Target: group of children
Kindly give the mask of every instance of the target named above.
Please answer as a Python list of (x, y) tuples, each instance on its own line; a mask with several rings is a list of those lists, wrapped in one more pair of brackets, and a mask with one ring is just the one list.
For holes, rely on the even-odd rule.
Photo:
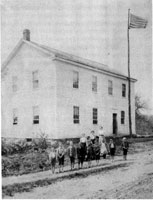
[[(55, 148), (51, 147), (51, 151), (49, 154), (49, 161), (51, 165), (52, 173), (55, 173), (55, 168), (56, 162), (58, 159), (59, 165), (59, 172), (63, 172), (65, 156), (66, 152), (70, 160), (70, 165), (72, 171), (74, 168), (75, 160), (77, 157), (78, 165), (78, 169), (82, 168), (83, 166), (84, 161), (88, 161), (88, 166), (90, 169), (91, 165), (91, 161), (96, 159), (96, 163), (98, 166), (101, 155), (105, 160), (107, 154), (109, 153), (111, 157), (113, 163), (116, 149), (116, 145), (113, 139), (110, 139), (109, 143), (107, 143), (105, 138), (103, 134), (101, 134), (98, 136), (96, 136), (94, 131), (91, 131), (91, 132), (90, 136), (85, 137), (85, 134), (82, 134), (82, 138), (81, 136), (80, 141), (75, 147), (72, 141), (69, 142), (69, 145), (67, 149), (65, 149), (61, 142), (59, 142), (59, 146), (56, 151)], [(127, 154), (129, 146), (127, 139), (124, 137), (122, 141), (122, 143), (123, 157), (125, 161), (127, 158)]]

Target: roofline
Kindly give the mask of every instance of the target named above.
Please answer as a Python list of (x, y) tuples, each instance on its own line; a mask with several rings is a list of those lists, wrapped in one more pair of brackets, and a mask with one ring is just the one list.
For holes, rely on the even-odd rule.
[[(61, 56), (55, 55), (53, 58), (53, 60), (56, 60), (58, 57), (58, 60), (65, 61), (69, 62), (68, 61), (70, 62), (68, 63), (72, 63), (76, 65), (80, 65), (80, 67), (87, 66), (86, 68), (91, 68), (89, 69), (93, 68), (94, 71), (99, 71), (112, 76), (112, 75), (119, 78), (119, 77), (125, 80), (128, 79), (128, 76), (123, 75), (118, 73), (112, 72), (108, 70), (106, 70), (102, 68), (98, 67), (94, 67), (93, 65), (90, 65), (86, 63), (86, 64), (82, 62), (76, 61), (72, 59), (66, 58), (68, 59), (64, 58), (59, 57)], [(39, 47), (35, 44), (28, 41), (24, 41), (27, 43), (37, 48), (42, 50), (43, 51), (48, 53), (49, 51), (49, 54), (53, 54), (48, 50), (45, 50), (43, 47), (39, 46)], [(136, 82), (137, 80), (133, 78), (131, 78), (130, 79), (132, 82)], [(83, 59), (82, 56), (81, 58)], [(64, 51), (63, 53), (65, 53)]]
[[(35, 48), (36, 48), (41, 51), (50, 56), (51, 56), (51, 53), (50, 53), (46, 50), (41, 47), (38, 47), (38, 46), (34, 44), (29, 41), (23, 40), (25, 39), (20, 39), (16, 46), (15, 47), (11, 52), (4, 62), (3, 61), (2, 68), (2, 72), (5, 68), (7, 64), (8, 66), (8, 64), (12, 58), (13, 58), (16, 53), (16, 51), (20, 48), (23, 43), (25, 43), (34, 47)], [(53, 55), (52, 57), (54, 57)]]
[[(66, 62), (70, 64), (76, 65), (82, 68), (89, 69), (93, 71), (94, 71), (105, 74), (111, 76), (119, 78), (124, 80), (128, 80), (128, 77), (123, 75), (108, 71), (101, 68), (91, 66), (87, 64), (82, 63), (70, 60), (71, 59), (67, 59), (61, 58), (57, 56), (56, 55), (54, 59), (53, 57), (53, 60), (57, 60), (62, 62)], [(133, 78), (130, 78), (131, 82), (136, 82), (137, 80)]]
[(10, 61), (13, 57), (18, 49), (20, 48), (23, 43), (23, 39), (20, 39), (19, 41), (14, 48), (7, 57), (5, 61), (2, 63), (2, 67), (1, 71), (3, 71), (4, 70), (6, 66)]
[[(92, 65), (85, 63), (73, 60), (74, 59), (64, 58), (59, 57), (61, 56), (56, 55), (56, 52), (55, 54), (50, 52), (49, 50), (46, 50), (42, 47), (37, 45), (30, 41), (27, 41), (23, 39), (20, 39), (20, 40), (17, 44), (13, 50), (9, 55), (2, 65), (2, 69), (1, 70), (3, 71), (7, 65), (14, 56), (16, 52), (21, 46), (24, 42), (25, 43), (36, 48), (37, 49), (52, 57), (53, 60), (58, 60), (70, 63), (84, 68), (92, 70), (103, 73), (104, 74), (110, 75), (116, 77), (126, 80), (128, 79), (128, 77), (124, 75), (114, 72), (109, 71), (99, 67), (95, 67)], [(137, 80), (133, 78), (131, 78), (129, 79), (133, 82), (136, 82)]]

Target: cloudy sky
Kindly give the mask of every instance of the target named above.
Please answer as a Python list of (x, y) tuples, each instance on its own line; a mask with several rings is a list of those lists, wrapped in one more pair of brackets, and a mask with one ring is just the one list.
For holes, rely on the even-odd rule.
[(130, 29), (131, 75), (138, 80), (135, 85), (136, 91), (148, 104), (149, 108), (148, 113), (153, 111), (151, 111), (153, 99), (152, 94), (153, 88), (152, 76), (153, 78), (152, 69), (152, 9), (151, 0), (71, 0), (2, 0), (1, 6), (2, 16), (2, 29), (1, 33), (2, 43), (2, 60), (3, 62), (22, 36), (23, 29), (28, 28), (31, 32), (31, 40), (36, 42), (42, 44), (58, 49), (86, 58), (100, 62), (118, 70), (127, 75), (127, 30), (128, 8), (131, 8), (131, 13), (148, 20), (148, 25), (146, 29)]

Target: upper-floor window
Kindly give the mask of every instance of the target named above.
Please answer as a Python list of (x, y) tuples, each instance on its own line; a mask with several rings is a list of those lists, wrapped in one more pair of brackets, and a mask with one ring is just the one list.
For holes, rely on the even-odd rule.
[(122, 84), (122, 97), (126, 97), (126, 84)]
[(39, 124), (39, 106), (33, 106), (33, 124)]
[(32, 73), (33, 77), (33, 87), (34, 89), (39, 87), (38, 73), (38, 71), (35, 71)]
[(121, 124), (125, 124), (125, 111), (121, 111)]
[(13, 108), (13, 125), (17, 125), (18, 123), (18, 111), (16, 107), (14, 110)]
[(97, 92), (97, 77), (93, 75), (92, 78), (92, 91)]
[(12, 88), (13, 92), (16, 92), (17, 90), (17, 82), (18, 80), (17, 76), (13, 76), (12, 79)]
[(73, 71), (73, 88), (79, 88), (79, 73), (77, 71)]
[(98, 124), (98, 109), (97, 108), (93, 108), (93, 124)]
[(108, 94), (111, 95), (113, 94), (113, 82), (110, 80), (108, 80)]
[(73, 106), (73, 122), (76, 124), (80, 123), (79, 122), (79, 107), (77, 106)]

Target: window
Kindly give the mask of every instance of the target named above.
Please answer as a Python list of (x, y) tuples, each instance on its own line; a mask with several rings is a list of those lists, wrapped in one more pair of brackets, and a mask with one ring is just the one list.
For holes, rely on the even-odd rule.
[(39, 84), (38, 75), (38, 71), (35, 71), (32, 73), (33, 77), (33, 86), (34, 90), (36, 88), (38, 88)]
[(18, 112), (16, 108), (14, 109), (13, 110), (13, 125), (17, 125), (18, 123), (18, 119), (17, 112)]
[(73, 88), (79, 88), (79, 73), (77, 71), (73, 71)]
[(17, 79), (18, 81), (17, 76), (13, 76), (12, 79), (12, 88), (13, 92), (16, 92), (17, 90)]
[(26, 138), (27, 143), (28, 142), (31, 142), (32, 140), (32, 138)]
[(126, 84), (122, 84), (122, 97), (126, 97)]
[(75, 106), (73, 108), (73, 120), (74, 124), (78, 124), (79, 122), (79, 107)]
[(93, 124), (98, 124), (98, 112), (97, 108), (93, 108)]
[(97, 77), (96, 76), (92, 76), (92, 91), (97, 92)]
[(39, 107), (38, 106), (34, 106), (33, 109), (33, 124), (39, 124)]
[(113, 94), (113, 82), (110, 80), (108, 80), (108, 94), (111, 95)]
[(125, 112), (123, 111), (121, 111), (121, 124), (125, 124)]

